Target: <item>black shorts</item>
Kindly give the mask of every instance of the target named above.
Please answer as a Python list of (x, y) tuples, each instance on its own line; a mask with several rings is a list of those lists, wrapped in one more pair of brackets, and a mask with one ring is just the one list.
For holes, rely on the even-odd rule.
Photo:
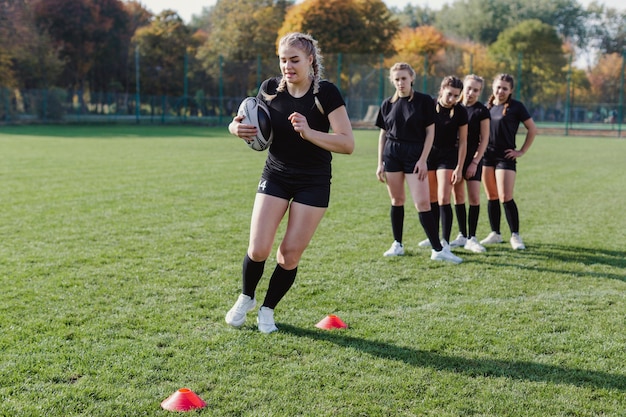
[(383, 151), (384, 172), (396, 172), (413, 173), (416, 164), (423, 152), (423, 144), (415, 142), (402, 142), (388, 139), (385, 143)]
[(430, 171), (442, 169), (448, 169), (453, 170), (456, 168), (458, 160), (458, 150), (454, 148), (450, 149), (441, 149), (433, 148), (430, 152), (427, 163), (429, 172)]
[(257, 188), (257, 193), (265, 194), (311, 206), (327, 208), (329, 204), (330, 194), (330, 178), (325, 176), (301, 177), (296, 176), (286, 177), (273, 176), (269, 179), (262, 175)]
[(492, 152), (486, 152), (483, 158), (483, 165), (486, 167), (494, 167), (495, 169), (499, 169), (516, 171), (516, 163), (517, 163), (515, 159), (508, 159), (503, 156), (500, 156)]
[(478, 163), (475, 175), (469, 178), (467, 178), (466, 173), (467, 169), (472, 161), (474, 159), (472, 158), (467, 160), (466, 159), (463, 169), (463, 178), (467, 181), (481, 181), (482, 175), (482, 168), (483, 164), (482, 161)]

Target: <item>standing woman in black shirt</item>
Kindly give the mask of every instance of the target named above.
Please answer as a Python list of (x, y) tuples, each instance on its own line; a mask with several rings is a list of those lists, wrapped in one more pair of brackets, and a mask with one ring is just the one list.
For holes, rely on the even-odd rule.
[[(490, 111), (479, 101), (484, 85), (484, 78), (471, 74), (465, 77), (463, 81), (463, 92), (460, 100), (467, 111), (468, 117), (467, 151), (463, 171), (463, 178), (454, 187), (453, 192), (455, 204), (455, 212), (460, 232), (454, 241), (449, 242), (451, 247), (462, 246), (467, 250), (478, 253), (486, 251), (476, 238), (476, 233), (480, 210), (480, 201), (482, 166), (482, 160), (489, 140), (490, 118)], [(469, 205), (469, 214), (466, 210), (466, 188)]]
[(378, 152), (378, 163), (376, 173), (378, 180), (386, 183), (391, 202), (390, 216), (394, 241), (390, 249), (385, 252), (383, 256), (398, 256), (404, 254), (403, 235), (405, 192), (405, 180), (409, 189), (422, 226), (432, 245), (431, 260), (458, 263), (462, 261), (441, 244), (439, 240), (437, 222), (430, 208), (427, 159), (433, 143), (434, 133), (434, 111), (432, 98), (425, 94), (414, 91), (413, 84), (415, 73), (411, 66), (405, 63), (396, 63), (390, 69), (390, 79), (396, 90), (393, 96), (386, 99), (382, 103), (377, 117), (376, 126), (380, 128)]
[(439, 215), (441, 222), (442, 236), (442, 244), (448, 247), (453, 220), (453, 211), (451, 205), (451, 194), (454, 185), (462, 181), (462, 172), (466, 154), (468, 119), (467, 110), (459, 101), (463, 88), (463, 83), (459, 78), (452, 76), (445, 76), (441, 83), (438, 96), (434, 103), (435, 111), (435, 136), (432, 149), (428, 157), (427, 163), (429, 172), (430, 196), (431, 207), (439, 209)]
[[(524, 104), (512, 98), (514, 83), (513, 77), (508, 74), (499, 74), (493, 82), (493, 92), (488, 101), (487, 106), (490, 110), (491, 120), (489, 143), (483, 161), (482, 181), (488, 198), (488, 213), (491, 231), (485, 239), (481, 240), (480, 244), (502, 243), (500, 230), (501, 210), (500, 203), (502, 203), (511, 233), (510, 243), (514, 250), (524, 250), (525, 246), (519, 234), (519, 218), (518, 209), (514, 199), (514, 190), (517, 159), (523, 156), (531, 146), (537, 133), (537, 129), (535, 124)], [(520, 122), (524, 125), (527, 130), (524, 143), (520, 149), (516, 150), (516, 136)]]

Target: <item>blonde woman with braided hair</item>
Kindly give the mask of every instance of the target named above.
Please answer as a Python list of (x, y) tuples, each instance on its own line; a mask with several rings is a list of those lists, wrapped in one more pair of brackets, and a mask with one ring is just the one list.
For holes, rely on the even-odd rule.
[[(258, 330), (265, 334), (278, 330), (274, 318), (274, 309), (294, 283), (301, 257), (309, 244), (329, 205), (330, 195), (332, 153), (351, 154), (354, 149), (354, 137), (344, 101), (337, 87), (323, 78), (322, 58), (316, 40), (308, 34), (290, 33), (281, 38), (278, 47), (279, 64), (282, 76), (267, 79), (261, 84), (258, 98), (266, 102), (270, 110), (273, 138), (257, 190), (252, 213), (249, 242), (242, 269), (242, 291), (233, 307), (226, 314), (225, 320), (230, 326), (239, 327), (245, 322), (246, 314), (256, 307), (256, 288), (264, 272), (265, 263), (271, 252), (278, 228), (284, 217), (288, 216), (286, 230), (276, 254), (277, 264), (270, 278), (268, 289), (257, 315)], [(228, 127), (230, 133), (244, 139), (256, 135), (256, 127), (242, 123), (242, 116), (236, 116)]]
[[(500, 231), (501, 210), (500, 203), (504, 208), (505, 214), (511, 233), (510, 243), (514, 250), (524, 250), (525, 246), (519, 234), (519, 216), (513, 193), (515, 184), (517, 159), (523, 156), (528, 151), (534, 140), (537, 133), (537, 128), (530, 114), (523, 103), (512, 98), (514, 83), (513, 77), (508, 74), (501, 74), (495, 77), (492, 87), (493, 91), (486, 105), (490, 112), (491, 120), (489, 142), (483, 160), (482, 180), (488, 199), (488, 214), (491, 230), (488, 236), (479, 243), (484, 245), (503, 242)], [(525, 140), (521, 148), (517, 151), (516, 144), (516, 135), (521, 122), (527, 129)]]

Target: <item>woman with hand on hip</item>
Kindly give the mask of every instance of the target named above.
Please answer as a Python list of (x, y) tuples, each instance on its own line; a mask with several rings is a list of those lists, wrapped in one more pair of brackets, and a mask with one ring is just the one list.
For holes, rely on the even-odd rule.
[[(483, 161), (482, 181), (488, 198), (488, 213), (491, 231), (485, 239), (481, 240), (481, 244), (501, 243), (503, 241), (500, 231), (501, 210), (500, 203), (504, 208), (505, 214), (511, 233), (510, 243), (514, 250), (524, 250), (525, 246), (519, 234), (519, 217), (518, 208), (514, 200), (514, 190), (517, 160), (527, 152), (534, 141), (537, 131), (535, 123), (523, 103), (512, 98), (514, 83), (513, 77), (508, 74), (499, 74), (493, 81), (493, 91), (487, 103), (491, 118), (489, 142)], [(527, 131), (523, 145), (518, 151), (516, 147), (516, 136), (520, 122), (524, 125)]]

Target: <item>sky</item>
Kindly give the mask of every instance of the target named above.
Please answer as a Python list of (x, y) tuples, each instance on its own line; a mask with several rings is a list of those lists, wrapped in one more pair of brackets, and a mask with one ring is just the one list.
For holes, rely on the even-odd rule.
[[(155, 14), (159, 13), (165, 9), (172, 9), (178, 12), (185, 22), (190, 22), (192, 14), (198, 15), (202, 11), (203, 7), (211, 6), (215, 4), (215, 0), (181, 0), (177, 2), (170, 0), (141, 0), (139, 1)], [(435, 10), (440, 8), (442, 4), (450, 3), (452, 1), (446, 0), (384, 0), (388, 7), (394, 7), (403, 8), (405, 5), (410, 4), (423, 7), (427, 6)], [(601, 0), (599, 1), (607, 6), (618, 9), (624, 9), (623, 0)], [(578, 0), (585, 8), (592, 0)]]

